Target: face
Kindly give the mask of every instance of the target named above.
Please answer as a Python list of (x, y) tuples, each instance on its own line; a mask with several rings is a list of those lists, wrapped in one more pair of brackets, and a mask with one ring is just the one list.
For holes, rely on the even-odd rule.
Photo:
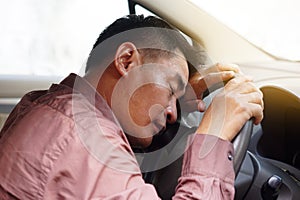
[(183, 95), (188, 79), (188, 69), (186, 60), (181, 56), (175, 56), (171, 58), (162, 58), (154, 62), (146, 63), (129, 71), (127, 75), (121, 78), (114, 89), (112, 97), (112, 108), (128, 138), (132, 146), (145, 148), (151, 144), (153, 136), (166, 127), (166, 122), (173, 123), (177, 120), (177, 116), (176, 99)]

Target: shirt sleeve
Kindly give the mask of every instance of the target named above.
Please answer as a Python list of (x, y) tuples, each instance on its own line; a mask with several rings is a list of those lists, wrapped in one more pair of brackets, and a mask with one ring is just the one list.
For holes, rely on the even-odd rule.
[(172, 200), (185, 199), (204, 199), (206, 200), (211, 199), (215, 200), (218, 199), (234, 199), (234, 183), (235, 173), (234, 173), (232, 157), (233, 151), (233, 145), (228, 141), (223, 140), (215, 136), (203, 134), (196, 134), (189, 138), (188, 147), (185, 153), (183, 163), (181, 176), (178, 181), (178, 184), (176, 188), (176, 193)]

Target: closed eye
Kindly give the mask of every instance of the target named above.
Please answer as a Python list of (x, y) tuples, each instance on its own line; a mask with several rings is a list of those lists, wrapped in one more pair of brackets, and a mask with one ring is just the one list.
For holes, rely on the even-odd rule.
[(169, 89), (170, 87), (169, 92), (170, 92), (169, 95), (171, 98), (175, 93), (175, 91), (171, 84), (169, 84)]

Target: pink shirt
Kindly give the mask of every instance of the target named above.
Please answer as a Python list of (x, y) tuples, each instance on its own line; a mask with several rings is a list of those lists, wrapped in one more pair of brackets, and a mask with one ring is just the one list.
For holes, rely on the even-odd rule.
[[(0, 190), (0, 198), (4, 190), (20, 199), (128, 199), (137, 199), (150, 200), (159, 199), (154, 187), (144, 182), (138, 163), (125, 135), (107, 104), (99, 94), (83, 79), (75, 74), (71, 74), (59, 84), (53, 84), (49, 90), (31, 92), (24, 96), (9, 117), (0, 133), (0, 186), (4, 189)], [(182, 174), (178, 182), (174, 199), (234, 199), (234, 174), (232, 161), (227, 156), (233, 152), (232, 143), (219, 139), (213, 136), (197, 134), (189, 138), (191, 142), (184, 154)]]

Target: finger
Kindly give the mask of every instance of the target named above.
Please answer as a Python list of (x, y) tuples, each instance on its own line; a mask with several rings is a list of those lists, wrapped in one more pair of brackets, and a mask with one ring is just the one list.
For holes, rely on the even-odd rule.
[(219, 71), (234, 71), (235, 73), (239, 73), (243, 74), (242, 73), (238, 65), (236, 64), (225, 64), (217, 63), (216, 66)]
[(256, 126), (257, 125), (262, 121), (263, 117), (263, 110), (261, 106), (261, 105), (253, 103), (247, 103), (239, 107), (240, 118), (242, 121), (244, 123), (252, 118), (253, 118), (253, 122)]
[(211, 73), (207, 75), (204, 77), (204, 81), (205, 81), (208, 88), (213, 85), (221, 82), (227, 81), (234, 77), (235, 75), (236, 74), (232, 71), (227, 71), (225, 72)]
[(253, 122), (256, 126), (257, 125), (262, 121), (263, 117), (263, 107), (262, 109), (261, 105), (254, 103), (250, 103), (249, 106), (250, 110), (251, 108), (252, 114), (253, 119), (254, 117)]
[(232, 88), (232, 92), (233, 91), (237, 92), (241, 94), (245, 94), (255, 92), (259, 93), (262, 97), (263, 96), (262, 92), (256, 87), (254, 83), (250, 81), (245, 81), (247, 82), (242, 82), (238, 84), (237, 84), (235, 88)]
[(240, 98), (243, 101), (251, 103), (259, 104), (262, 108), (264, 108), (263, 97), (263, 93), (252, 83), (254, 82), (244, 82), (240, 84), (230, 92), (236, 93), (239, 93), (240, 95), (239, 99)]
[(261, 92), (253, 92), (251, 93), (243, 94), (238, 97), (239, 101), (239, 102), (243, 102), (245, 103), (240, 103), (240, 107), (239, 112), (241, 112), (247, 115), (248, 116), (247, 119), (249, 119), (252, 117), (254, 118), (253, 122), (257, 125), (259, 123), (260, 123), (263, 118), (263, 113), (264, 105), (262, 97), (263, 96), (259, 93)]
[(242, 96), (246, 96), (247, 99), (248, 97), (248, 102), (251, 103), (255, 103), (261, 105), (263, 109), (264, 108), (263, 95), (263, 94), (260, 89), (255, 86), (252, 82), (247, 82), (245, 83), (240, 85), (235, 89), (238, 90), (238, 89), (241, 91), (239, 91)]
[(241, 100), (249, 103), (256, 104), (260, 105), (262, 108), (263, 110), (264, 108), (263, 97), (261, 93), (259, 92), (250, 92), (252, 93), (242, 94), (242, 96), (240, 98)]
[(237, 75), (237, 76), (234, 77), (236, 78), (233, 78), (230, 80), (228, 82), (225, 86), (225, 90), (232, 90), (236, 88), (241, 86), (243, 84), (247, 82), (252, 82), (252, 78), (248, 76), (241, 75)]
[(237, 66), (239, 65), (233, 64), (225, 64), (217, 63), (213, 65), (206, 65), (199, 67), (199, 72), (202, 76), (206, 74), (218, 72), (225, 71), (232, 71), (236, 73), (241, 73), (241, 71), (239, 67)]
[(208, 89), (217, 84), (220, 84), (217, 88), (223, 87), (225, 82), (233, 78), (235, 73), (232, 71), (229, 71), (225, 72), (211, 73), (202, 78), (200, 77), (196, 79), (196, 78), (191, 79), (190, 82), (193, 88), (195, 93), (196, 93), (198, 98), (201, 98), (203, 92)]

